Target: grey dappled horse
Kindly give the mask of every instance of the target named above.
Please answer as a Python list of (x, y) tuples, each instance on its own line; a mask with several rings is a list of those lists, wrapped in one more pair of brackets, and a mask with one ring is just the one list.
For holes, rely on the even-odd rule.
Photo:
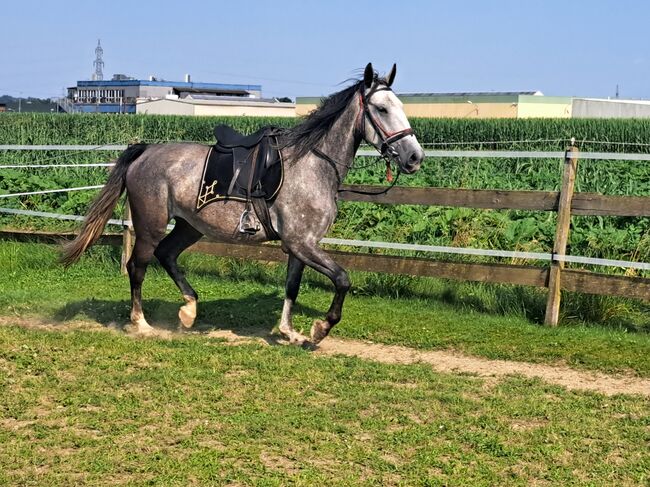
[[(401, 103), (390, 88), (397, 72), (395, 64), (386, 78), (380, 78), (369, 63), (365, 69), (363, 79), (330, 96), (300, 124), (293, 128), (281, 131), (278, 140), (285, 166), (283, 186), (269, 207), (270, 220), (288, 255), (287, 290), (278, 330), (293, 344), (319, 343), (341, 319), (342, 306), (350, 285), (348, 274), (318, 245), (337, 215), (337, 192), (352, 163), (362, 139), (371, 144), (386, 157), (396, 162), (401, 172), (414, 173), (420, 168), (424, 153), (411, 129)], [(76, 261), (86, 248), (97, 240), (125, 188), (131, 208), (133, 225), (136, 238), (132, 256), (128, 263), (132, 302), (131, 321), (137, 331), (146, 335), (152, 331), (142, 312), (141, 287), (149, 261), (155, 256), (179, 288), (186, 304), (180, 308), (179, 319), (186, 329), (192, 326), (196, 316), (197, 294), (176, 264), (179, 254), (204, 236), (221, 241), (267, 241), (269, 237), (264, 230), (250, 236), (239, 232), (240, 217), (245, 207), (243, 202), (226, 200), (211, 203), (200, 211), (196, 211), (196, 198), (209, 145), (188, 143), (140, 144), (131, 146), (120, 155), (106, 185), (91, 206), (79, 236), (64, 247), (62, 262), (70, 264)], [(314, 320), (309, 339), (294, 329), (292, 323), (292, 307), (296, 300), (305, 264), (327, 276), (335, 285), (335, 295), (324, 320)], [(166, 226), (174, 218), (174, 229), (166, 235)]]

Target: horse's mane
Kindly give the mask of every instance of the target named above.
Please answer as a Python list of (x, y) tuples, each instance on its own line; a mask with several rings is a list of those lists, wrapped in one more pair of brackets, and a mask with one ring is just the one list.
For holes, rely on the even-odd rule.
[[(364, 79), (352, 79), (352, 85), (321, 100), (321, 105), (305, 117), (303, 121), (294, 127), (283, 130), (281, 139), (280, 148), (293, 148), (292, 160), (296, 161), (304, 156), (317, 145), (330, 130), (334, 124), (349, 105), (355, 94), (361, 90), (364, 83)], [(387, 83), (375, 73), (375, 82)]]

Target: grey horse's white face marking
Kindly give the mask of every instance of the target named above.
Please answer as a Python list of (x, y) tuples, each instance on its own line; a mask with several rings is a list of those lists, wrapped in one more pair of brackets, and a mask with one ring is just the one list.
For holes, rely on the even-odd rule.
[[(371, 98), (368, 102), (368, 108), (375, 119), (380, 122), (387, 132), (399, 132), (411, 128), (410, 124), (404, 112), (403, 104), (391, 90), (382, 90), (373, 93)], [(368, 141), (377, 147), (381, 146), (382, 141), (378, 133), (370, 124), (366, 124), (365, 136)]]
[[(361, 112), (364, 139), (373, 145), (378, 151), (382, 152), (382, 145), (393, 136), (398, 136), (396, 140), (388, 144), (389, 148), (387, 152), (399, 165), (401, 170), (406, 173), (414, 173), (419, 169), (424, 156), (424, 152), (413, 133), (399, 138), (400, 134), (410, 131), (411, 127), (404, 111), (403, 104), (390, 88), (395, 76), (395, 65), (388, 77), (388, 85), (378, 85), (374, 79), (370, 82), (366, 81), (365, 96), (366, 109), (368, 113)], [(367, 67), (366, 78), (369, 72)], [(368, 64), (371, 72), (372, 66)], [(372, 120), (368, 120), (371, 116)]]

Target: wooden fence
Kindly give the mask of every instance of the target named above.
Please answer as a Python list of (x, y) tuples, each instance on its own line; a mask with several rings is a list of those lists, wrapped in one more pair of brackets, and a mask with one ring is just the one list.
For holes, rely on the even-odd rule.
[[(583, 270), (565, 269), (561, 259), (553, 259), (548, 267), (500, 264), (453, 262), (423, 258), (345, 252), (329, 250), (332, 257), (344, 267), (355, 270), (435, 277), (451, 279), (545, 287), (549, 289), (546, 313), (546, 325), (557, 326), (559, 315), (561, 290), (635, 298), (650, 301), (650, 279), (597, 273)], [(433, 205), (485, 209), (509, 209), (543, 211), (553, 211), (558, 213), (553, 255), (564, 256), (570, 229), (571, 215), (650, 216), (650, 197), (610, 196), (591, 193), (574, 193), (574, 183), (580, 155), (575, 147), (570, 147), (564, 155), (564, 167), (560, 191), (514, 191), (395, 187), (387, 193), (379, 195), (369, 195), (347, 192), (341, 193), (341, 200), (385, 204)], [(188, 249), (213, 255), (267, 261), (286, 261), (286, 256), (278, 245), (232, 244), (203, 240)], [(124, 235), (107, 235), (101, 240), (105, 243), (125, 246), (125, 252), (130, 252), (131, 231), (126, 229)], [(26, 235), (22, 232), (2, 232), (8, 238), (50, 240), (64, 235), (43, 233)], [(361, 185), (346, 185), (342, 188), (374, 192), (384, 187)], [(613, 154), (593, 154), (583, 154), (592, 159), (619, 159)], [(482, 156), (485, 152), (471, 153), (464, 151), (463, 156)], [(508, 157), (508, 153), (496, 152), (489, 157)], [(646, 160), (648, 155), (640, 155), (639, 160)]]
[[(342, 193), (345, 200), (392, 204), (434, 205), (489, 209), (507, 209), (553, 211), (558, 213), (553, 251), (553, 255), (565, 255), (570, 229), (570, 216), (576, 215), (650, 216), (650, 197), (609, 196), (590, 193), (573, 193), (579, 154), (578, 149), (572, 146), (565, 153), (561, 188), (560, 192), (481, 190), (429, 188), (395, 188), (388, 193), (378, 196), (369, 196), (346, 192)], [(360, 267), (351, 262), (349, 267), (418, 275), (423, 275), (465, 280), (496, 282), (545, 287), (549, 288), (545, 320), (546, 325), (557, 326), (559, 317), (561, 289), (596, 294), (624, 296), (650, 300), (650, 279), (600, 274), (586, 271), (565, 269), (562, 261), (553, 260), (549, 268), (500, 264), (486, 264), (454, 263), (416, 259), (405, 259), (402, 266), (385, 257), (378, 257), (372, 267), (370, 256), (365, 256)], [(349, 186), (345, 189), (360, 189), (370, 192), (374, 191), (372, 186)], [(591, 158), (608, 158), (607, 154), (597, 155), (591, 154)], [(495, 156), (504, 155), (497, 152)]]

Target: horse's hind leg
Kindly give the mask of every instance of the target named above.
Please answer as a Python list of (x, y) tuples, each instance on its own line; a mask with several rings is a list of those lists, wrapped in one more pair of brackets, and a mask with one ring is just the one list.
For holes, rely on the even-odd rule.
[(131, 206), (133, 225), (136, 238), (131, 258), (127, 264), (127, 270), (129, 275), (131, 290), (131, 322), (135, 328), (135, 332), (141, 334), (151, 334), (154, 330), (147, 322), (144, 316), (142, 305), (141, 289), (148, 265), (154, 254), (154, 250), (165, 235), (167, 222), (167, 212), (146, 212), (148, 208), (157, 208), (155, 203), (141, 200), (138, 194), (129, 193), (129, 201)]
[(203, 235), (182, 219), (177, 218), (174, 228), (159, 244), (154, 253), (156, 257), (182, 293), (186, 304), (179, 309), (179, 318), (182, 325), (186, 328), (190, 328), (193, 324), (196, 317), (196, 307), (198, 296), (196, 292), (191, 286), (186, 279), (183, 272), (179, 268), (177, 262), (178, 256), (187, 248), (198, 241)]
[(285, 293), (285, 297), (279, 329), (280, 332), (293, 344), (301, 345), (309, 340), (305, 336), (295, 330), (292, 323), (292, 308), (296, 301), (298, 294), (302, 276), (305, 264), (294, 255), (289, 252), (288, 266)]
[(145, 319), (142, 307), (141, 287), (144, 279), (147, 267), (153, 256), (154, 249), (158, 242), (153, 242), (151, 238), (138, 236), (136, 231), (136, 241), (134, 246), (132, 255), (127, 265), (131, 289), (131, 322), (135, 328), (135, 332), (141, 334), (151, 334), (154, 330)]

